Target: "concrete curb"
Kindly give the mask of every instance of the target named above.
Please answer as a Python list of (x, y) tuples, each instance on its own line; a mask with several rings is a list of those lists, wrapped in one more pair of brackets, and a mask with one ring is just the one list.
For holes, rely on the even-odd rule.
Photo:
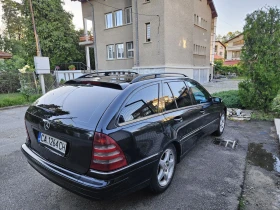
[(11, 109), (23, 107), (28, 107), (32, 104), (28, 104), (26, 105), (22, 105), (12, 106), (4, 107), (0, 108), (0, 112), (2, 110), (6, 110)]
[(274, 121), (276, 129), (276, 132), (278, 136), (279, 142), (280, 144), (280, 119), (275, 118)]

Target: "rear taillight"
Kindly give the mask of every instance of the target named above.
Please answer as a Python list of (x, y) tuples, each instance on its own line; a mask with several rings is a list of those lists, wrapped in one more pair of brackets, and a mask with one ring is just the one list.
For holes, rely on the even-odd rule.
[(26, 125), (26, 121), (25, 120), (25, 125), (27, 136), (26, 142), (28, 143), (30, 140), (30, 138), (28, 130)]
[(110, 137), (106, 135), (101, 133), (95, 132), (93, 144), (93, 148), (91, 164), (90, 168), (93, 169), (101, 171), (110, 171), (123, 167), (127, 165), (127, 162), (125, 156), (123, 152), (117, 143)]

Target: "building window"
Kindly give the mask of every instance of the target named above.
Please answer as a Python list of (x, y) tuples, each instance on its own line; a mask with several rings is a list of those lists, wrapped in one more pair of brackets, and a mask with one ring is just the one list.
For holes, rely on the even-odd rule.
[(234, 51), (232, 54), (232, 58), (236, 58), (234, 59), (239, 58), (240, 58), (240, 53), (242, 52), (238, 51)]
[(125, 9), (126, 17), (126, 24), (131, 24), (132, 22), (132, 7), (127, 8)]
[(112, 28), (113, 26), (113, 14), (111, 13), (109, 13), (105, 15), (106, 23), (106, 28), (109, 29), (107, 28)]
[(217, 52), (217, 50), (218, 46), (216, 44), (215, 46), (215, 52)]
[(117, 55), (117, 59), (123, 59), (124, 57), (124, 44), (116, 44)]
[(134, 56), (133, 42), (128, 42), (127, 44), (126, 42), (127, 54), (127, 58), (133, 58)]
[(107, 45), (107, 59), (109, 60), (113, 60), (115, 57), (115, 52), (114, 45)]
[(222, 54), (224, 53), (220, 52), (220, 56), (224, 55)]
[(151, 40), (151, 30), (150, 23), (146, 23), (146, 42), (150, 42)]
[(115, 12), (115, 26), (117, 27), (118, 26), (122, 26), (123, 24), (123, 11), (121, 10), (119, 10)]
[(195, 14), (194, 15), (194, 24), (201, 27), (205, 29), (207, 29), (207, 21), (201, 17)]
[(150, 0), (144, 0), (145, 2), (146, 3), (150, 3)]

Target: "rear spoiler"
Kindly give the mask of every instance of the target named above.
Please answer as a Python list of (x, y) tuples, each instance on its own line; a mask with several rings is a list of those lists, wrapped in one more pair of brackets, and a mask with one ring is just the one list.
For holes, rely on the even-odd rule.
[(70, 80), (66, 82), (63, 84), (68, 85), (81, 85), (96, 86), (105, 87), (121, 90), (125, 89), (120, 85), (120, 84), (104, 82), (98, 81), (82, 80), (83, 81), (79, 80)]

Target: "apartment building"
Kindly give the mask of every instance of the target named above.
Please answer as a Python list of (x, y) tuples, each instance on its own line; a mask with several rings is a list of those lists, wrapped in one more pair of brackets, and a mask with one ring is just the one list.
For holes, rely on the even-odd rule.
[[(215, 34), (217, 13), (214, 5), (213, 0), (178, 0), (174, 1), (152, 0), (97, 0), (89, 2), (82, 0), (82, 9), (84, 21), (85, 36), (81, 38), (80, 45), (84, 45), (86, 48), (88, 63), (89, 57), (88, 49), (95, 46), (96, 60), (98, 70), (132, 70), (140, 73), (163, 72), (181, 72), (203, 83), (208, 82), (209, 74), (213, 75), (211, 65), (214, 61)], [(93, 28), (92, 36), (87, 33), (90, 28)]]
[(224, 63), (224, 65), (234, 65), (239, 63), (240, 62), (240, 58), (243, 46), (244, 46), (244, 35), (242, 34), (240, 34), (236, 36), (229, 40), (225, 43), (226, 47), (227, 55), (226, 59)]
[(216, 41), (215, 44), (215, 52), (214, 50), (215, 54), (215, 60), (223, 60), (225, 57), (226, 47), (222, 42), (218, 41)]

